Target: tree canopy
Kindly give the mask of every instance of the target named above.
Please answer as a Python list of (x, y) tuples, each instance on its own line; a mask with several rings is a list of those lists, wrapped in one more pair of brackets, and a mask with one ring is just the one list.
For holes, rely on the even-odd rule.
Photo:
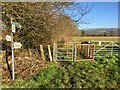
[[(23, 44), (24, 48), (35, 48), (39, 46), (41, 44), (45, 45), (55, 43), (62, 40), (67, 41), (69, 41), (71, 37), (77, 29), (77, 25), (76, 23), (81, 21), (82, 17), (88, 13), (89, 13), (90, 8), (85, 7), (83, 8), (85, 9), (81, 8), (80, 4), (79, 4), (72, 2), (33, 2), (14, 2), (10, 3), (3, 3), (2, 6), (2, 20), (7, 29), (7, 32), (10, 33), (11, 29), (10, 18), (13, 18), (15, 22), (16, 22), (20, 23), (22, 27), (21, 30), (17, 30), (17, 31), (14, 35), (14, 39), (15, 41), (19, 41)], [(69, 12), (74, 12), (75, 9), (78, 12), (76, 15), (74, 14), (69, 15), (64, 12), (67, 10), (71, 11)], [(76, 17), (77, 14), (81, 17), (72, 19), (71, 17)]]

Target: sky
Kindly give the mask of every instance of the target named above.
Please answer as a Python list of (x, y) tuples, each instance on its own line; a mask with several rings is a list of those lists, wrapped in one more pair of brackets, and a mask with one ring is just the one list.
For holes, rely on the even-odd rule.
[(89, 20), (90, 22), (90, 24), (81, 24), (77, 25), (80, 27), (78, 27), (79, 29), (84, 28), (82, 29), (95, 28), (118, 28), (118, 2), (89, 2), (90, 7), (92, 4), (93, 6), (91, 11), (88, 15), (87, 14), (85, 18), (84, 16), (84, 18)]

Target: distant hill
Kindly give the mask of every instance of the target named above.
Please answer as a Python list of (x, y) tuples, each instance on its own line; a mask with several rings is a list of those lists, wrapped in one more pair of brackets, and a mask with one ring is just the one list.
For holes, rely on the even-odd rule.
[[(118, 33), (118, 28), (92, 28), (84, 30), (85, 32), (85, 34), (92, 35), (102, 35), (106, 34), (111, 35), (120, 35), (119, 31)], [(79, 29), (82, 30), (84, 29)]]

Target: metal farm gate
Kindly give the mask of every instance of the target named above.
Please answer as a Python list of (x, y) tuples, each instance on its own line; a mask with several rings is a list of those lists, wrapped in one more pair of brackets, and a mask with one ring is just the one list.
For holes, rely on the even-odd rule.
[(110, 56), (114, 55), (119, 54), (120, 50), (120, 47), (118, 42), (108, 41), (92, 41), (91, 40), (92, 44), (83, 44), (80, 42), (70, 42), (63, 44), (55, 44), (54, 47), (55, 48), (53, 52), (54, 52), (53, 55), (53, 59), (56, 61), (75, 61), (73, 62), (79, 61), (94, 60), (95, 57), (106, 57), (112, 55)]
[(56, 51), (57, 49), (56, 53), (57, 61), (74, 61), (74, 44), (57, 44)]
[(79, 42), (80, 43), (75, 43), (71, 42), (73, 43), (58, 44), (55, 44), (54, 47), (55, 47), (53, 55), (53, 58), (57, 61), (75, 61), (73, 62), (79, 61), (94, 60), (94, 51), (95, 45), (93, 44), (82, 44)]
[(109, 41), (93, 41), (91, 42), (95, 44), (95, 50), (94, 54), (95, 52), (94, 56), (97, 57), (107, 57), (108, 55), (112, 55), (110, 56), (114, 55), (118, 55), (120, 51), (120, 49), (119, 42)]

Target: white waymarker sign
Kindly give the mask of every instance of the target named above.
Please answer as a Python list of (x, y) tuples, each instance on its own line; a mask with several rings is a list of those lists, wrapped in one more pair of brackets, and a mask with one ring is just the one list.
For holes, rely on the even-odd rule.
[(15, 33), (16, 32), (15, 29), (15, 23), (12, 23), (12, 32)]
[(14, 49), (21, 48), (22, 44), (19, 42), (14, 42)]
[(12, 41), (12, 39), (11, 35), (6, 35), (6, 40), (8, 41)]
[(101, 42), (100, 40), (98, 45), (101, 46)]

